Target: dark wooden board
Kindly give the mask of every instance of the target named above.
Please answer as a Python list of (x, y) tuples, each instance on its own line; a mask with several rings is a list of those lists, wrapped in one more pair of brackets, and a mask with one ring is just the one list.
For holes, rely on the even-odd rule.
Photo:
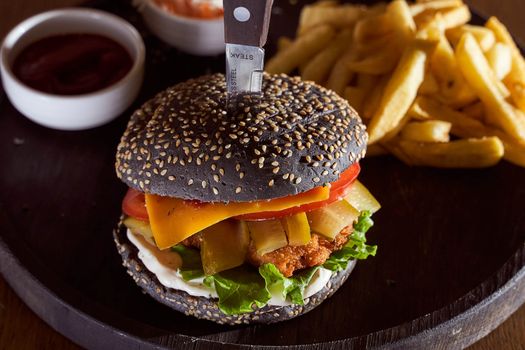
[[(111, 233), (120, 216), (120, 203), (126, 188), (115, 176), (113, 167), (115, 148), (129, 113), (106, 126), (83, 132), (62, 132), (43, 128), (22, 117), (2, 95), (0, 104), (0, 272), (26, 303), (50, 325), (80, 345), (91, 348), (145, 348), (158, 346), (200, 349), (258, 345), (276, 346), (291, 345), (306, 349), (367, 347), (420, 348), (462, 347), (472, 343), (493, 329), (525, 301), (525, 213), (522, 208), (525, 195), (525, 170), (506, 163), (484, 170), (443, 170), (407, 167), (391, 157), (364, 160), (361, 178), (382, 203), (384, 208), (375, 216), (376, 225), (370, 233), (371, 241), (380, 245), (377, 257), (359, 263), (348, 281), (334, 296), (312, 312), (296, 319), (275, 325), (227, 327), (193, 319), (172, 311), (142, 294), (125, 272), (112, 241)], [(142, 93), (132, 109), (166, 86), (206, 72), (224, 71), (224, 57), (210, 59), (190, 57), (164, 46), (144, 30), (139, 17), (124, 0), (102, 2), (98, 6), (123, 16), (141, 29), (148, 47), (146, 79)], [(299, 8), (284, 1), (275, 2), (282, 14), (273, 16), (269, 39), (270, 48), (279, 34), (293, 32)]]

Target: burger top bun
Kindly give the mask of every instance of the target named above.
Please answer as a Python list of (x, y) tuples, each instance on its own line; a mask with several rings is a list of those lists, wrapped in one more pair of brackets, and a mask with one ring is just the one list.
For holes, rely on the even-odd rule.
[(261, 94), (249, 94), (237, 96), (234, 101), (228, 101), (224, 75), (215, 74), (197, 78), (174, 86), (160, 93), (133, 114), (118, 147), (116, 169), (118, 177), (131, 187), (152, 194), (206, 202), (237, 202), (272, 199), (301, 193), (338, 179), (341, 173), (364, 156), (367, 142), (367, 133), (359, 117), (346, 101), (331, 91), (296, 77), (265, 74)]

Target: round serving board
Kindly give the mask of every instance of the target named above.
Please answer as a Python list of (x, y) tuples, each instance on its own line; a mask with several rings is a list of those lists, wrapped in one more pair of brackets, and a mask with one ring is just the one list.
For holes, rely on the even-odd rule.
[[(105, 349), (160, 348), (210, 349), (265, 346), (278, 348), (285, 346), (308, 349), (391, 348), (461, 348), (473, 343), (496, 327), (525, 301), (525, 170), (506, 163), (484, 170), (442, 170), (427, 168), (411, 168), (390, 157), (363, 160), (361, 179), (378, 198), (384, 207), (375, 217), (376, 225), (369, 233), (370, 240), (379, 246), (378, 256), (358, 264), (348, 281), (333, 297), (311, 312), (293, 320), (268, 326), (222, 326), (188, 317), (169, 309), (143, 294), (126, 273), (112, 240), (112, 231), (119, 220), (121, 200), (127, 188), (114, 176), (114, 157), (116, 146), (126, 124), (128, 113), (107, 126), (80, 132), (60, 132), (40, 127), (20, 115), (2, 95), (0, 106), (0, 271), (19, 296), (42, 318), (58, 331), (84, 347)], [(187, 56), (162, 44), (145, 30), (139, 16), (126, 0), (106, 0), (94, 5), (124, 17), (141, 29), (148, 49), (146, 75), (142, 93), (130, 111), (165, 87), (204, 73), (224, 71), (224, 57), (202, 58)], [(300, 7), (285, 0), (275, 2), (269, 42), (269, 52), (279, 35), (293, 35)]]

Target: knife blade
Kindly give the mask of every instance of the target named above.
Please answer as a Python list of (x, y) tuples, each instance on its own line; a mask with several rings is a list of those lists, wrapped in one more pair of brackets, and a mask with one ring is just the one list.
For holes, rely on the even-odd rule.
[(264, 66), (264, 51), (263, 47), (266, 42), (273, 0), (223, 0), (224, 10), (225, 35), (226, 47), (226, 79), (228, 95), (230, 97), (240, 93), (258, 93), (261, 91)]

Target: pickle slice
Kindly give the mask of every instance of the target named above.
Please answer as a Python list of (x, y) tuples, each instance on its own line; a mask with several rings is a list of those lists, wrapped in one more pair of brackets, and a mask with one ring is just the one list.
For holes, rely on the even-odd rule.
[(286, 234), (280, 220), (264, 220), (266, 221), (247, 222), (248, 228), (255, 245), (256, 250), (259, 255), (263, 255), (288, 245)]
[(359, 211), (357, 210), (345, 200), (341, 200), (327, 206), (307, 213), (308, 220), (312, 231), (320, 234), (332, 240), (347, 226), (351, 225), (359, 218)]
[(226, 220), (209, 227), (202, 231), (201, 258), (204, 272), (207, 276), (242, 265), (244, 263), (248, 249), (249, 241), (249, 236), (248, 231), (244, 222), (232, 220)]
[(150, 226), (148, 222), (139, 220), (132, 217), (127, 217), (123, 220), (123, 224), (135, 234), (139, 234), (145, 238), (149, 243), (153, 243), (154, 245), (153, 233)]
[(294, 246), (299, 246), (308, 244), (311, 238), (310, 227), (308, 221), (307, 215), (303, 212), (286, 217), (281, 220), (282, 225), (287, 235), (289, 245)]
[(369, 211), (373, 213), (377, 212), (381, 207), (379, 203), (364, 185), (360, 182), (356, 180), (351, 186), (347, 195), (344, 199), (356, 209), (361, 212), (362, 211)]

